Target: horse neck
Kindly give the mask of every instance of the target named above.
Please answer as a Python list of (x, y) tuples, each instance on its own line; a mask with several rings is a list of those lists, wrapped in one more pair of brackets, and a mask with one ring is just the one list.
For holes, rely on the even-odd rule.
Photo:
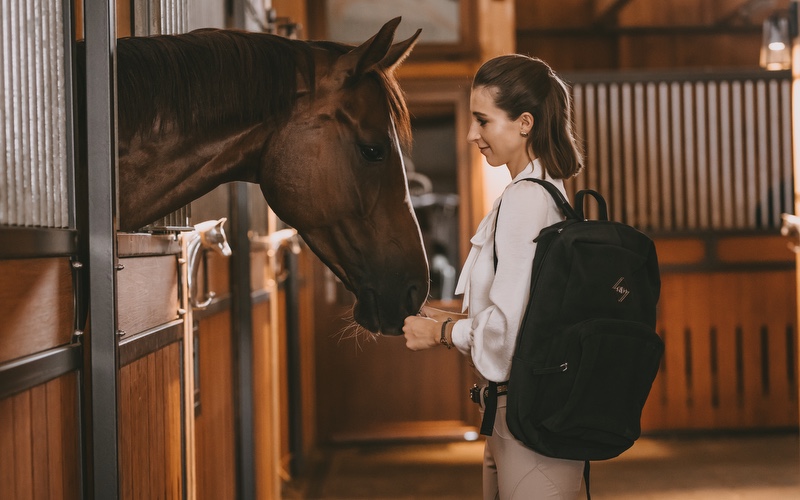
[(178, 209), (224, 183), (234, 181), (257, 182), (260, 153), (262, 149), (269, 146), (269, 140), (272, 135), (272, 127), (265, 124), (243, 124), (224, 134), (209, 135), (203, 134), (164, 136), (158, 140), (135, 138), (124, 147), (120, 148), (119, 160), (120, 212), (120, 228), (124, 230), (134, 230)]

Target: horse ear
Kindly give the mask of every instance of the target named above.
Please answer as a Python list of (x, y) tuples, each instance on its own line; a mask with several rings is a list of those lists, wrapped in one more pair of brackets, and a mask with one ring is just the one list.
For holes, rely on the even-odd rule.
[[(392, 46), (393, 37), (397, 27), (401, 21), (401, 17), (396, 17), (383, 25), (376, 35), (344, 55), (336, 65), (350, 77), (358, 78), (376, 67), (387, 68), (391, 67), (398, 61), (403, 59), (417, 37), (419, 32), (413, 36), (408, 41)], [(408, 45), (403, 47), (400, 45)]]
[(401, 64), (411, 52), (422, 30), (418, 29), (411, 37), (404, 41), (395, 44), (391, 46), (385, 57), (381, 60), (380, 65), (384, 70), (390, 71)]

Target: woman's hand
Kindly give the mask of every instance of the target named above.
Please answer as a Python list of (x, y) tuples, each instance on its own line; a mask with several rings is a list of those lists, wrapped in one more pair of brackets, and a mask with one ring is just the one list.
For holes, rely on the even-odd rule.
[[(403, 330), (406, 344), (408, 348), (415, 351), (430, 348), (439, 345), (439, 340), (441, 328), (441, 323), (433, 318), (421, 316), (407, 316), (404, 322)], [(423, 314), (425, 314), (424, 307)]]

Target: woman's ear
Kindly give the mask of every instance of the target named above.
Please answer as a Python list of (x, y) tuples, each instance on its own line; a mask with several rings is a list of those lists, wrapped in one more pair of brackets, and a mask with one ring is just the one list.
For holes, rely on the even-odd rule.
[(526, 136), (530, 133), (534, 125), (534, 119), (531, 113), (527, 112), (524, 112), (519, 116), (518, 120), (520, 124), (520, 133)]

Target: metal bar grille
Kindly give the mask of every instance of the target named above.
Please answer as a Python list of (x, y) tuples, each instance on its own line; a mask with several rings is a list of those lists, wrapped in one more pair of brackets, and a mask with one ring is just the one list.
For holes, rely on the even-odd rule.
[(585, 140), (587, 169), (575, 184), (575, 190), (587, 187), (598, 189), (608, 198), (610, 218), (652, 231), (757, 230), (779, 228), (781, 212), (792, 212), (792, 173), (790, 75), (760, 72), (749, 74), (710, 74), (677, 76), (653, 74), (583, 76), (572, 79), (576, 133)]
[(71, 164), (68, 158), (64, 37), (62, 0), (35, 0), (24, 2), (17, 0), (0, 0), (0, 108), (0, 225), (65, 228), (70, 224), (69, 212), (68, 171)]

